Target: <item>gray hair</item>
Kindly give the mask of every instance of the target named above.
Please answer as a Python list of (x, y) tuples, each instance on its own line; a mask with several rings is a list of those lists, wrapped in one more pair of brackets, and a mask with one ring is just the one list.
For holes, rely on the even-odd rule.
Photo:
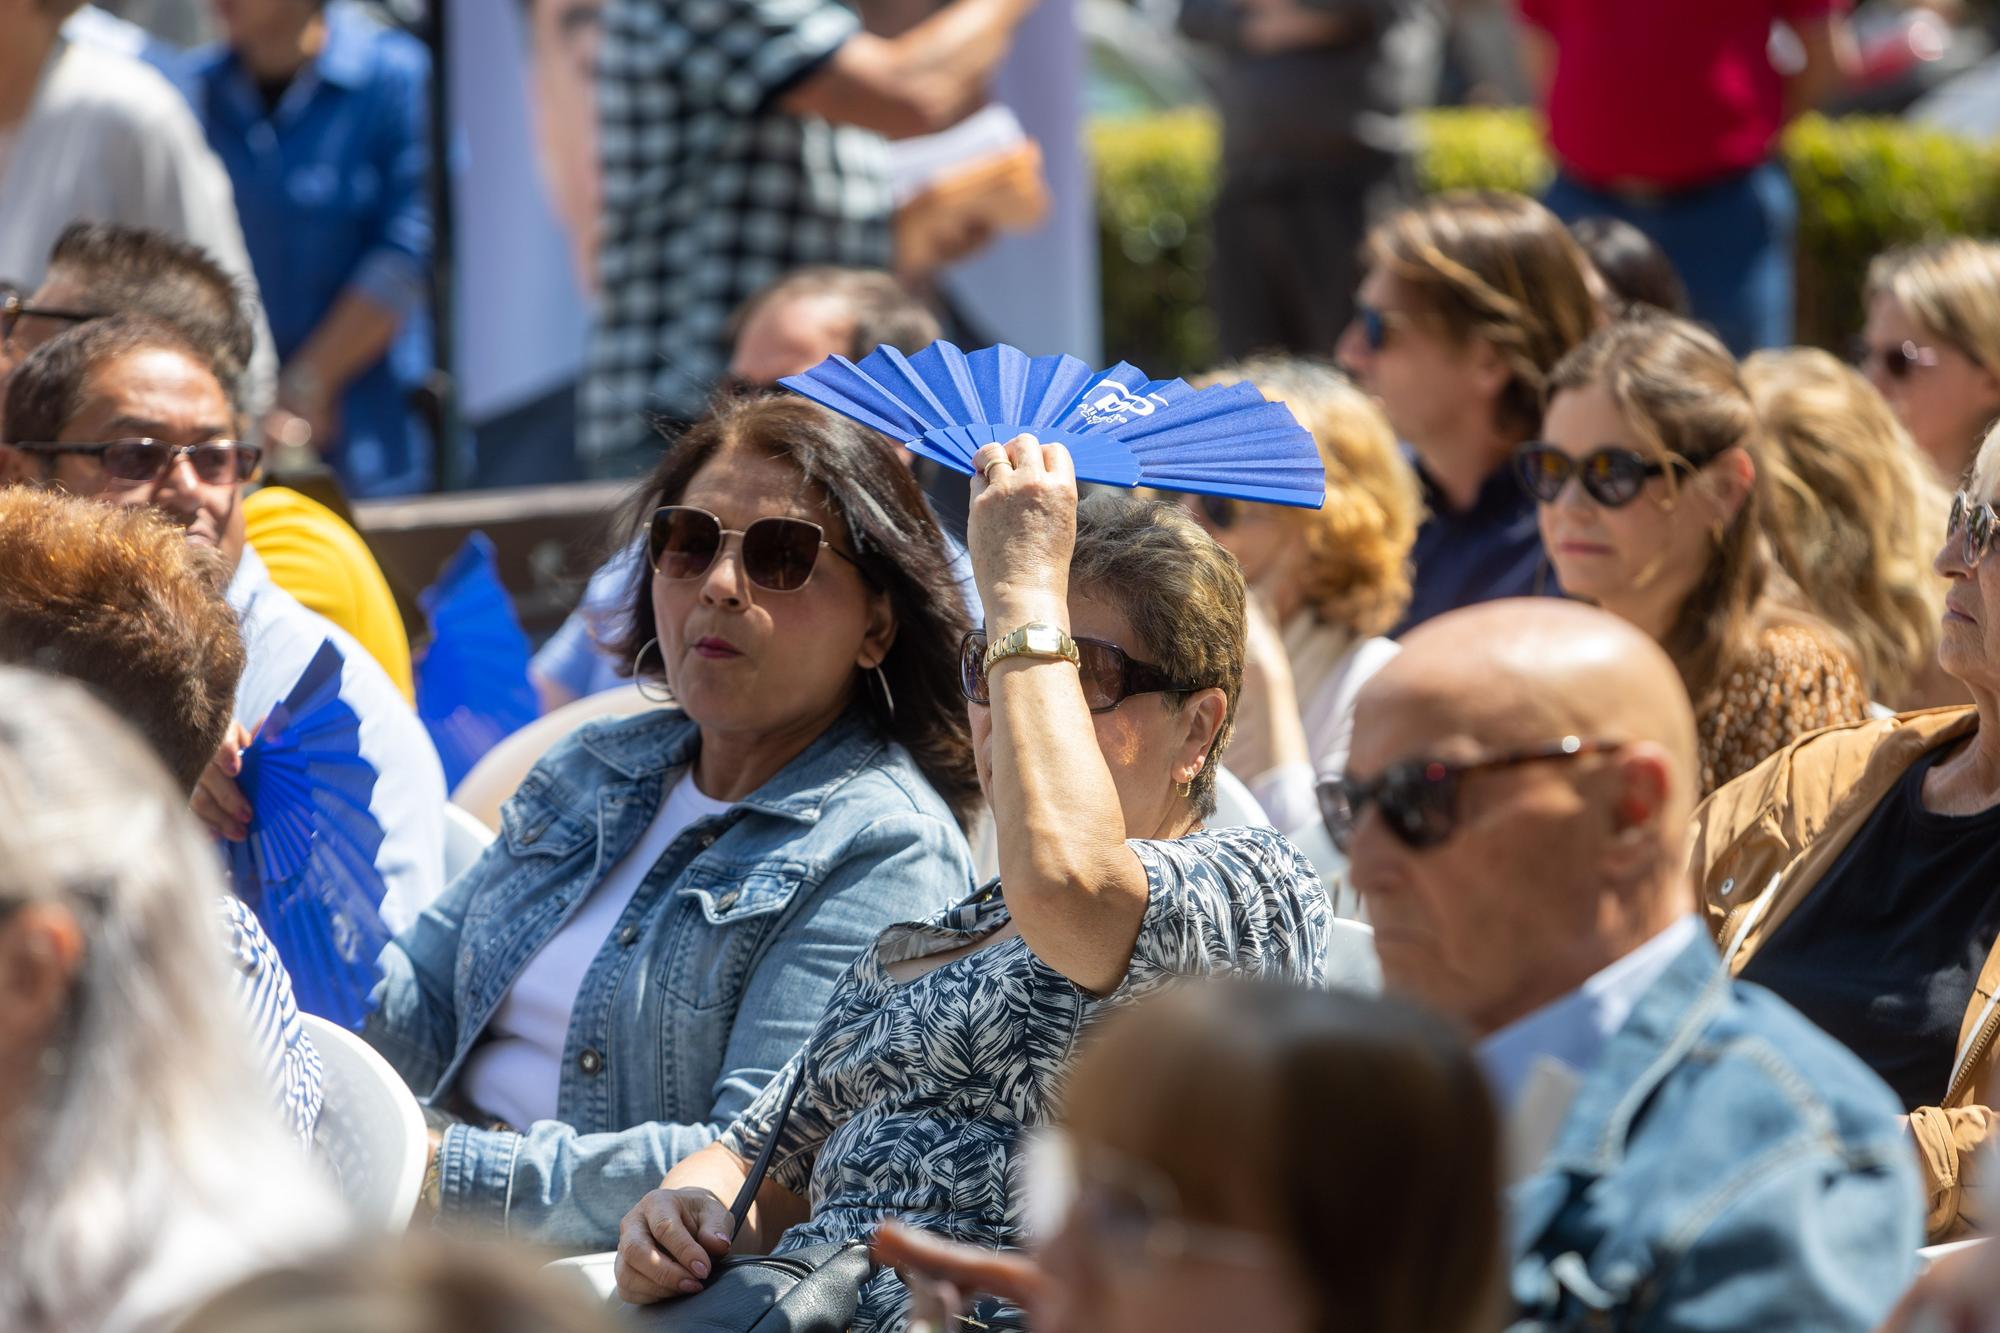
[(177, 1219), (196, 1208), (256, 1248), (287, 1230), (245, 1200), (274, 1182), (300, 1181), (295, 1206), (311, 1210), (319, 1183), (281, 1124), (271, 1090), (252, 1059), (249, 1028), (229, 990), (216, 900), (224, 892), (215, 850), (185, 809), (185, 800), (150, 749), (80, 686), (17, 668), (0, 668), (0, 878), (8, 904), (52, 904), (73, 912), (85, 938), (84, 958), (20, 1119), (0, 1127), (13, 1174), (0, 1209), (0, 1326), (18, 1333), (96, 1326), (118, 1304)]

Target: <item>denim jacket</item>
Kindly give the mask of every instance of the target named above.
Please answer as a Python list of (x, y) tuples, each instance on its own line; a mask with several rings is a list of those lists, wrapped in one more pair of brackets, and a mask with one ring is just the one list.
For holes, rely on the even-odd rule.
[(1689, 944), (1644, 994), (1581, 1084), (1546, 1160), (1511, 1192), (1513, 1330), (1642, 1330), (1646, 1333), (1719, 1333), (1723, 1330), (1865, 1331), (1877, 1327), (1914, 1275), (1924, 1221), (1915, 1155), (1896, 1119), (1900, 1108), (1887, 1088), (1860, 1061), (1767, 990), (1731, 981), (1706, 937)]
[[(696, 821), (673, 841), (636, 892), (581, 981), (564, 1049), (557, 1118), (513, 1131), (452, 1124), (439, 1149), (444, 1224), (496, 1228), (560, 1247), (610, 1248), (622, 1215), (678, 1161), (716, 1138), (802, 1044), (853, 957), (892, 922), (924, 918), (967, 895), (973, 885), (968, 847), (950, 811), (903, 748), (885, 741), (859, 713), (850, 711), (774, 777), (723, 814)], [(587, 723), (543, 758), (502, 811), (502, 836), (381, 957), (384, 975), (365, 1034), (427, 1103), (449, 1102), (466, 1061), (509, 988), (535, 954), (638, 840), (659, 808), (669, 775), (696, 758), (698, 728), (677, 709)]]

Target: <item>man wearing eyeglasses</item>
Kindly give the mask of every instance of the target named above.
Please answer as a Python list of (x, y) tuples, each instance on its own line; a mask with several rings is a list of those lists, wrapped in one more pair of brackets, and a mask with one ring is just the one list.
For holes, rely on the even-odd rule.
[(209, 353), (187, 330), (138, 316), (115, 315), (85, 322), (41, 345), (15, 368), (7, 385), (0, 480), (56, 487), (119, 506), (147, 506), (182, 526), (190, 542), (219, 550), (230, 577), (227, 595), (243, 626), (247, 664), (236, 693), (236, 726), (194, 793), (193, 810), (221, 837), (240, 842), (247, 836), (253, 812), (235, 782), (242, 750), (274, 706), (286, 696), (323, 644), (332, 639), (343, 656), (340, 695), (361, 720), (361, 755), (379, 774), (369, 807), (384, 836), (375, 861), (386, 887), (381, 916), (392, 931), (407, 926), (443, 886), (443, 809), (446, 798), (441, 767), (422, 725), (380, 668), (358, 643), (279, 589), (246, 539), (241, 491), (257, 470), (262, 451), (236, 439), (240, 418)]
[(1401, 654), (1362, 688), (1348, 773), (1322, 784), (1322, 809), (1374, 923), (1385, 982), (1464, 1022), (1482, 1041), (1480, 1054), (1507, 1120), (1514, 1298), (1519, 1328), (1868, 1330), (1878, 1323), (1912, 1275), (1923, 1224), (1916, 1166), (1888, 1088), (1845, 1049), (1768, 991), (1730, 979), (1698, 918), (1682, 856), (1697, 774), (1694, 719), (1677, 671), (1650, 637), (1606, 613), (1574, 603), (1510, 599), (1446, 614), (1410, 633)]

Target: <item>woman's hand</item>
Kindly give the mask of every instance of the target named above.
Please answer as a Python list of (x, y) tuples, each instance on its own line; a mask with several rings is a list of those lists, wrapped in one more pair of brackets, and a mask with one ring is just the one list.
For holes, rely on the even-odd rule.
[(992, 633), (1003, 634), (1029, 621), (1040, 620), (1067, 628), (1068, 573), (1075, 542), (1077, 487), (1072, 457), (1062, 444), (1042, 445), (1031, 435), (1021, 435), (1005, 445), (989, 444), (976, 453), (972, 462), (981, 474), (973, 480), (967, 542), (975, 578)]
[(951, 1320), (965, 1313), (973, 1295), (993, 1295), (1028, 1310), (1031, 1316), (1043, 1293), (1044, 1279), (1039, 1266), (1027, 1256), (966, 1246), (887, 1220), (878, 1226), (870, 1248), (876, 1262), (895, 1269), (912, 1293), (912, 1331), (925, 1319), (933, 1329), (949, 1329)]
[(631, 1304), (647, 1304), (700, 1291), (712, 1270), (711, 1259), (728, 1253), (735, 1219), (715, 1194), (702, 1188), (654, 1189), (627, 1213), (621, 1224), (614, 1271), (618, 1295)]
[(215, 755), (200, 776), (191, 800), (191, 811), (217, 836), (237, 843), (246, 839), (253, 812), (236, 781), (242, 770), (241, 754), (253, 741), (252, 733), (239, 722), (232, 722)]

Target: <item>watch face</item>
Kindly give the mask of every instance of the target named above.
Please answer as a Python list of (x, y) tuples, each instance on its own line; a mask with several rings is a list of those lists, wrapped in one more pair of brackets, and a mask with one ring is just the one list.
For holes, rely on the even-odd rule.
[(1060, 653), (1060, 632), (1053, 627), (1044, 625), (1027, 627), (1024, 634), (1024, 646), (1030, 651), (1038, 653)]

